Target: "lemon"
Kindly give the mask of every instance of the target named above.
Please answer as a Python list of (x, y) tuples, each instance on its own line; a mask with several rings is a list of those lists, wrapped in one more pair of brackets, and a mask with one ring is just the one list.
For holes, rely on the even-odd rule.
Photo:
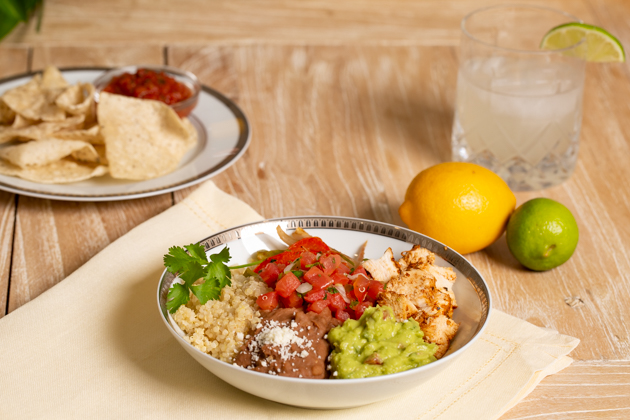
[(517, 208), (511, 216), (507, 226), (506, 237), (509, 250), (519, 262), (528, 268), (537, 271), (545, 271), (556, 267), (567, 261), (572, 255), (576, 249), (579, 237), (579, 232), (577, 224), (571, 212), (565, 206), (558, 202), (547, 198), (537, 198), (528, 201)]
[(567, 48), (577, 44), (580, 40), (585, 39), (586, 43), (585, 48), (577, 47), (576, 54), (590, 62), (625, 62), (625, 53), (622, 45), (618, 39), (605, 30), (596, 26), (576, 22), (572, 22), (552, 28), (544, 37), (539, 47), (551, 50)]
[(500, 237), (504, 230), (509, 217), (515, 207), (516, 198), (506, 183), (495, 173), (476, 164), (459, 162), (449, 162), (433, 166), (422, 171), (413, 180), (406, 191), (405, 200), (398, 210), (402, 219), (410, 228), (435, 239), (463, 254), (474, 252), (483, 249)]

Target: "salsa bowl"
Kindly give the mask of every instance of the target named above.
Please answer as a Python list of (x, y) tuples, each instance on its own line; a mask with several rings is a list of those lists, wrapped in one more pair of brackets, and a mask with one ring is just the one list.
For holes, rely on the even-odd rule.
[(174, 79), (175, 83), (185, 86), (189, 90), (191, 95), (186, 99), (168, 105), (182, 118), (188, 116), (194, 109), (197, 105), (201, 89), (201, 85), (197, 78), (193, 73), (169, 66), (163, 65), (144, 65), (142, 66), (127, 66), (114, 68), (106, 72), (95, 80), (94, 83), (96, 94), (96, 100), (98, 103), (98, 96), (101, 91), (107, 87), (114, 78), (127, 74), (134, 75), (140, 70), (148, 70), (157, 73), (163, 73), (169, 78)]
[(176, 277), (167, 271), (162, 274), (157, 291), (157, 302), (161, 317), (167, 329), (184, 349), (205, 368), (227, 383), (246, 392), (265, 399), (289, 405), (307, 408), (326, 409), (348, 408), (369, 404), (389, 398), (418, 386), (436, 376), (456, 358), (468, 349), (483, 332), (491, 310), (491, 298), (486, 284), (480, 273), (460, 254), (433, 239), (408, 229), (384, 223), (362, 219), (326, 216), (306, 216), (272, 219), (240, 226), (217, 233), (199, 242), (205, 249), (207, 254), (216, 253), (228, 245), (232, 258), (229, 264), (234, 265), (246, 263), (251, 255), (261, 249), (269, 250), (287, 248), (276, 232), (277, 225), (289, 233), (300, 226), (313, 236), (319, 236), (330, 246), (351, 256), (366, 240), (365, 258), (379, 258), (387, 248), (391, 247), (396, 258), (416, 244), (428, 249), (436, 255), (436, 265), (453, 268), (457, 275), (454, 290), (458, 304), (452, 318), (461, 325), (447, 352), (441, 359), (420, 367), (395, 374), (359, 379), (304, 379), (270, 375), (249, 370), (224, 362), (198, 350), (186, 341), (184, 334), (171, 318), (166, 306), (167, 294)]

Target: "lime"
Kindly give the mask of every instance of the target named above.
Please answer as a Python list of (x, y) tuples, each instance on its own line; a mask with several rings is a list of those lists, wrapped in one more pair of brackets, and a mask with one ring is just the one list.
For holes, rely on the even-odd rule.
[(625, 53), (622, 45), (618, 39), (605, 30), (599, 27), (582, 23), (573, 22), (557, 26), (550, 30), (544, 37), (539, 48), (551, 50), (567, 48), (577, 44), (581, 39), (586, 39), (586, 48), (578, 48), (577, 51), (580, 56), (590, 62), (625, 62)]
[(576, 249), (579, 237), (578, 226), (572, 214), (565, 206), (558, 202), (547, 198), (537, 198), (525, 202), (514, 211), (507, 224), (506, 237), (509, 250), (519, 262), (528, 268), (537, 271), (545, 271), (556, 267), (567, 261)]
[(474, 252), (487, 247), (502, 235), (510, 215), (515, 208), (516, 198), (506, 183), (495, 173), (476, 164), (460, 162), (446, 162), (428, 168), (419, 173), (412, 181), (406, 191), (405, 200), (399, 208), (399, 213), (402, 219), (410, 228), (435, 239), (463, 254)]

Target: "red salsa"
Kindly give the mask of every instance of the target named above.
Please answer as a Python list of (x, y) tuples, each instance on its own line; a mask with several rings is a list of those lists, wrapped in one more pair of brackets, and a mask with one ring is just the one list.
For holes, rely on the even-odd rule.
[(170, 105), (186, 100), (192, 96), (191, 90), (184, 84), (169, 76), (163, 72), (158, 72), (147, 69), (138, 69), (135, 74), (126, 73), (112, 78), (108, 85), (102, 91), (142, 99), (157, 100)]

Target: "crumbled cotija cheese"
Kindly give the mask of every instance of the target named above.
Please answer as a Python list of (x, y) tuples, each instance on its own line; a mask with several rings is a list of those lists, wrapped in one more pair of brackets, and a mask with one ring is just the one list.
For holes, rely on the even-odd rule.
[[(308, 338), (298, 336), (296, 331), (290, 327), (284, 326), (276, 321), (270, 321), (254, 338), (254, 340), (250, 343), (248, 349), (254, 353), (261, 347), (265, 345), (269, 345), (277, 348), (281, 359), (286, 361), (290, 358), (299, 357), (306, 358), (309, 354), (307, 349), (311, 348), (313, 343)], [(301, 351), (299, 353), (290, 351), (292, 344), (296, 344)], [(295, 328), (298, 324), (292, 321), (291, 326)]]

